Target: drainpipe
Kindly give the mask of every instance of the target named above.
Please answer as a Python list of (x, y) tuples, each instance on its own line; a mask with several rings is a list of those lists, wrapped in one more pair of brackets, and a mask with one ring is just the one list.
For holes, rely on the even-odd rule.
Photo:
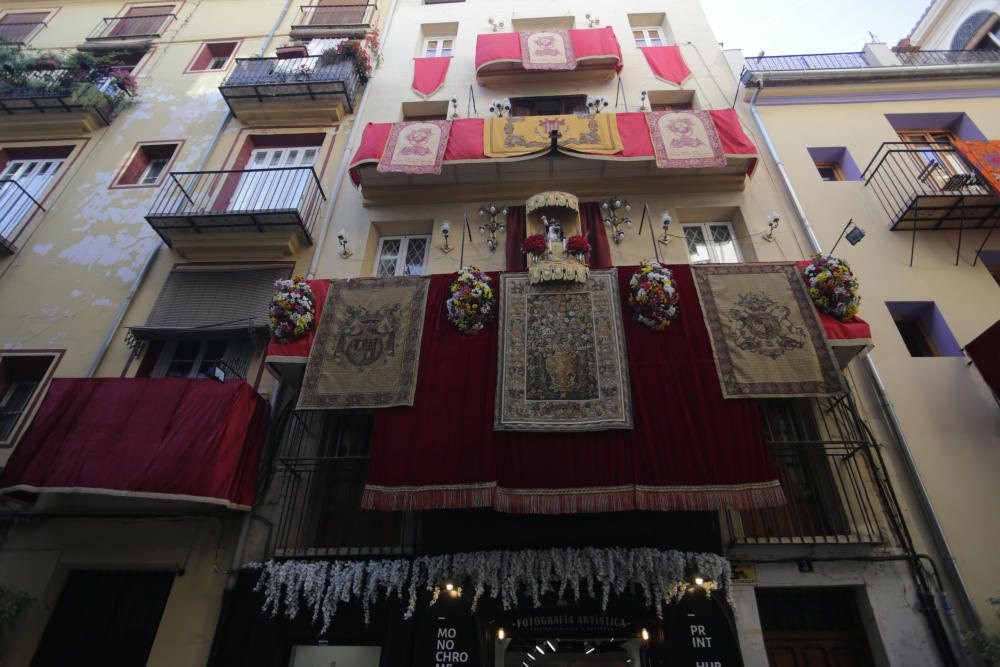
[[(882, 411), (898, 445), (902, 461), (927, 524), (937, 551), (955, 591), (960, 606), (972, 630), (979, 633), (982, 629), (980, 619), (960, 573), (954, 556), (933, 507), (927, 490), (923, 482), (897, 414), (872, 356), (868, 354), (864, 357), (870, 382), (876, 393)], [(756, 106), (764, 84), (760, 80), (749, 104), (749, 110), (769, 157), (776, 163), (783, 187), (792, 201), (793, 207), (814, 253), (822, 253), (822, 248), (783, 163), (780, 158)], [(961, 635), (946, 593), (942, 590), (940, 601), (946, 612), (945, 617), (957, 643), (956, 652), (960, 664), (971, 667), (973, 663), (961, 639)]]
[[(327, 210), (322, 221), (315, 243), (315, 250), (306, 277), (308, 279), (314, 279), (321, 257), (327, 235), (333, 219), (336, 202), (343, 185), (353, 153), (356, 140), (363, 129), (359, 121), (363, 116), (371, 86), (370, 82), (365, 88), (360, 102), (354, 114), (353, 125), (346, 144), (335, 181), (327, 202)], [(392, 0), (382, 30), (383, 38), (380, 45), (379, 56), (381, 56), (395, 11), (397, 0)]]
[[(90, 378), (94, 377), (101, 362), (106, 354), (130, 307), (138, 290), (143, 282), (155, 259), (165, 244), (161, 238), (158, 242), (145, 261), (141, 270), (131, 286), (126, 298), (118, 309), (114, 320), (99, 348), (87, 372), (86, 377)], [(201, 158), (194, 171), (202, 171), (215, 148), (233, 115), (231, 110), (227, 108), (226, 113), (217, 128), (208, 147), (204, 150)], [(270, 45), (277, 31), (284, 19), (291, 5), (292, 0), (286, 0), (285, 4), (274, 23), (257, 54), (258, 57), (262, 56)]]

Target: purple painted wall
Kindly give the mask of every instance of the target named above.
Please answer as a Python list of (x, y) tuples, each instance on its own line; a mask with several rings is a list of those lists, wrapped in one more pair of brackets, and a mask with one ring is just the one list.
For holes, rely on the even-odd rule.
[(952, 131), (961, 140), (986, 140), (985, 136), (965, 113), (958, 112), (952, 113), (897, 114), (886, 114), (886, 118), (894, 130), (932, 130), (939, 129)]
[(862, 180), (862, 174), (846, 147), (809, 147), (807, 150), (815, 163), (834, 163), (838, 165), (844, 175), (846, 180)]
[(893, 301), (885, 303), (893, 318), (919, 319), (925, 333), (932, 341), (940, 356), (963, 356), (962, 350), (935, 303), (931, 301), (906, 301), (900, 302)]

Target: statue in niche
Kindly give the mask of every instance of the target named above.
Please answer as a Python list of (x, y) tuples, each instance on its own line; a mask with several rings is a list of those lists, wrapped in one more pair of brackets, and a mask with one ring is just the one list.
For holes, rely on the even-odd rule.
[(543, 215), (541, 220), (546, 230), (546, 241), (548, 242), (549, 250), (552, 252), (563, 250), (565, 243), (565, 237), (561, 226), (554, 217), (550, 218)]

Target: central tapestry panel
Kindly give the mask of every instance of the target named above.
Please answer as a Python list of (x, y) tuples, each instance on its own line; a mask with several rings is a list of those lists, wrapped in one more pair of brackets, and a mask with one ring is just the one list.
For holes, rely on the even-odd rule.
[(627, 359), (625, 350), (616, 270), (593, 271), (587, 283), (548, 283), (532, 285), (527, 274), (504, 274), (501, 279), (497, 401), (494, 422), (495, 430), (548, 431), (589, 431), (633, 428)]

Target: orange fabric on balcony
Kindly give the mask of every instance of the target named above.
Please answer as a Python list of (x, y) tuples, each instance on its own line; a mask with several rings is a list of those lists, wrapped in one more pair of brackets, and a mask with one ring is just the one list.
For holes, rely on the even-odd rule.
[(954, 144), (959, 151), (979, 172), (983, 176), (994, 193), (1000, 196), (1000, 140), (980, 141), (966, 141), (954, 140)]

